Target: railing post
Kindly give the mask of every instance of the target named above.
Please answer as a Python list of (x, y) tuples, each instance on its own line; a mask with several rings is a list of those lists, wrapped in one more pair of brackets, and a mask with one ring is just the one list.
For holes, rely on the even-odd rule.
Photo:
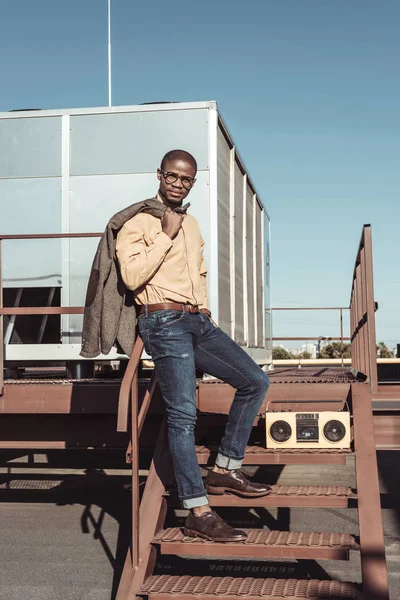
[(132, 541), (132, 569), (137, 570), (139, 563), (139, 529), (140, 525), (139, 502), (139, 445), (138, 422), (138, 369), (136, 369), (131, 385), (131, 428), (132, 450), (131, 456), (132, 458)]
[(369, 353), (369, 368), (371, 392), (376, 394), (378, 382), (377, 369), (376, 346), (375, 312), (374, 290), (373, 279), (372, 245), (371, 226), (366, 226), (364, 232), (365, 238), (365, 255), (364, 253), (365, 263), (366, 291), (366, 302), (368, 329), (367, 329)]
[(129, 401), (131, 386), (135, 371), (137, 370), (139, 361), (143, 350), (143, 342), (139, 336), (136, 339), (132, 354), (127, 367), (121, 384), (119, 396), (118, 410), (117, 431), (120, 432), (124, 432), (128, 431), (128, 423)]
[[(0, 395), (3, 395), (4, 391), (4, 346), (3, 323), (3, 315), (0, 315)], [(3, 297), (2, 274), (2, 240), (0, 237), (0, 308), (4, 307), (3, 306)]]
[(387, 567), (386, 563), (384, 537), (382, 522), (379, 483), (372, 409), (371, 392), (368, 384), (351, 384), (351, 392), (354, 426), (355, 469), (356, 473), (358, 500), (358, 513), (360, 540), (362, 578), (363, 586), (363, 600), (389, 600)]
[(363, 247), (360, 251), (360, 263), (356, 269), (357, 308), (358, 313), (358, 317), (357, 321), (359, 329), (357, 334), (359, 357), (359, 366), (358, 370), (370, 376), (369, 369), (368, 352), (366, 328), (366, 325), (364, 321), (364, 292), (365, 294), (363, 279)]
[(340, 308), (340, 328), (341, 348), (341, 363), (342, 369), (344, 366), (343, 345), (343, 310), (344, 309)]

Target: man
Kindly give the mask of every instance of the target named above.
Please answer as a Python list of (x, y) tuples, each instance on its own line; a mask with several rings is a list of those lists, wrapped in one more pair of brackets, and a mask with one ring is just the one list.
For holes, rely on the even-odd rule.
[[(140, 306), (138, 325), (147, 353), (152, 356), (160, 389), (166, 405), (168, 426), (168, 439), (179, 496), (184, 508), (191, 509), (185, 524), (184, 534), (191, 536), (197, 536), (213, 541), (240, 541), (246, 539), (246, 534), (229, 526), (210, 508), (206, 491), (211, 494), (222, 494), (227, 491), (246, 497), (264, 496), (271, 491), (271, 487), (248, 481), (240, 471), (251, 429), (269, 387), (269, 378), (255, 362), (227, 335), (213, 323), (207, 302), (206, 272), (203, 255), (204, 244), (197, 221), (190, 215), (180, 214), (173, 210), (180, 208), (196, 181), (197, 163), (192, 155), (182, 150), (172, 150), (165, 155), (157, 172), (159, 183), (158, 200), (167, 207), (161, 220), (149, 214), (140, 213), (125, 223), (118, 235), (116, 249), (122, 278), (126, 286), (134, 292), (136, 303)], [(195, 450), (194, 428), (196, 421), (196, 368), (225, 381), (237, 389), (229, 414), (224, 436), (220, 446), (215, 466), (207, 475), (204, 487)]]

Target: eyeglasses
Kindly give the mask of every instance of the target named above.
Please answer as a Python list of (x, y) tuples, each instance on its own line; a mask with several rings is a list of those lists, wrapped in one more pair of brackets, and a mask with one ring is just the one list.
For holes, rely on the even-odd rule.
[(194, 184), (196, 180), (197, 179), (187, 176), (179, 176), (178, 174), (171, 172), (165, 172), (164, 170), (160, 169), (159, 169), (163, 176), (167, 184), (172, 184), (176, 182), (179, 178), (185, 190), (186, 189), (191, 189), (191, 188)]

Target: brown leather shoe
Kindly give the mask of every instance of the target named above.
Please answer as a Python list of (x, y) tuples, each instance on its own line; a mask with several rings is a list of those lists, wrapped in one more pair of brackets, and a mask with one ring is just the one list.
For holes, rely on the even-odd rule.
[(184, 535), (191, 537), (199, 537), (210, 541), (219, 542), (238, 542), (243, 541), (247, 538), (247, 534), (243, 531), (235, 529), (227, 524), (215, 511), (205, 512), (202, 516), (197, 516), (190, 512), (186, 520), (184, 530)]
[(230, 492), (245, 497), (260, 497), (270, 494), (272, 490), (271, 486), (249, 481), (240, 470), (232, 470), (225, 474), (218, 473), (214, 471), (210, 470), (207, 475), (205, 481), (207, 493), (220, 495), (226, 492)]

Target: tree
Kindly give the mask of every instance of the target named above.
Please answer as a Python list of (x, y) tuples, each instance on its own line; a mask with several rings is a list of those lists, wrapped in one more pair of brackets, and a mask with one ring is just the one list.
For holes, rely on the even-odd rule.
[(294, 355), (294, 358), (301, 359), (310, 359), (312, 358), (312, 354), (306, 351), (304, 351), (298, 354)]
[(393, 354), (384, 342), (379, 342), (377, 346), (377, 357), (380, 358), (393, 358)]
[(285, 349), (285, 348), (279, 346), (277, 347), (273, 347), (272, 352), (272, 358), (275, 360), (286, 360), (294, 358), (292, 353)]
[[(337, 358), (341, 358), (342, 354), (342, 346), (341, 342), (332, 342), (326, 345), (321, 349), (319, 358), (332, 359)], [(349, 344), (343, 343), (343, 358), (351, 358), (351, 345)]]

